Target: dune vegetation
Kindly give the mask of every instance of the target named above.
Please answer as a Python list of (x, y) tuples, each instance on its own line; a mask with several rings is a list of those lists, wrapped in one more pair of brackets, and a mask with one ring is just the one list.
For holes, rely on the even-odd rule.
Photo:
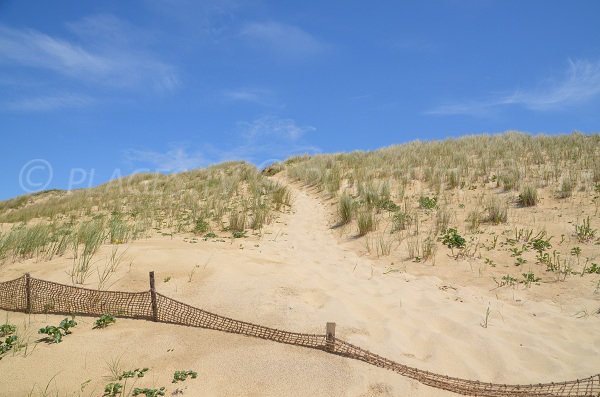
[[(33, 278), (103, 290), (147, 291), (148, 272), (156, 272), (156, 289), (165, 296), (230, 317), (292, 332), (322, 333), (325, 320), (337, 322), (340, 338), (417, 368), (485, 382), (514, 383), (551, 382), (586, 377), (597, 371), (600, 280), (600, 136), (579, 134), (540, 137), (512, 132), (499, 135), (483, 135), (428, 142), (412, 142), (372, 151), (294, 157), (261, 170), (243, 162), (231, 162), (177, 174), (137, 174), (93, 188), (73, 191), (47, 191), (0, 202), (0, 262), (3, 280), (14, 279), (29, 271)], [(452, 395), (387, 373), (366, 371), (362, 363), (300, 350), (212, 331), (120, 318), (118, 313), (106, 313), (97, 319), (7, 312), (5, 324), (0, 327), (0, 365), (13, 381), (6, 386), (15, 395), (47, 395), (50, 389), (69, 395), (161, 395), (171, 383), (173, 394), (183, 391), (174, 384), (190, 378), (188, 393), (242, 395), (254, 384), (258, 395), (295, 395), (303, 387), (313, 387), (306, 395), (391, 395), (392, 387), (419, 395)], [(77, 355), (87, 356), (87, 367), (70, 358)], [(242, 380), (232, 383), (221, 374), (233, 373)], [(24, 370), (35, 384), (18, 381)], [(280, 375), (287, 392), (271, 381)], [(134, 337), (157, 346), (132, 342)], [(389, 394), (369, 393), (374, 390), (390, 390)], [(35, 360), (20, 360), (35, 353)], [(152, 379), (140, 375), (151, 370)]]
[(238, 236), (243, 235), (246, 229), (258, 231), (273, 219), (275, 213), (290, 205), (291, 196), (286, 187), (261, 175), (255, 167), (243, 162), (230, 162), (210, 167), (172, 175), (154, 174), (139, 174), (115, 180), (94, 188), (66, 192), (54, 190), (20, 197), (0, 203), (0, 223), (5, 224), (0, 234), (0, 260), (16, 260), (32, 258), (48, 260), (70, 251), (89, 259), (103, 243), (120, 244), (154, 234), (192, 233), (203, 236), (208, 233), (229, 231)]
[[(466, 238), (455, 257), (487, 259), (492, 263), (499, 235), (503, 244), (524, 246), (515, 256), (518, 265), (528, 262), (543, 264), (564, 276), (575, 268), (581, 272), (594, 261), (600, 252), (595, 244), (587, 244), (585, 260), (577, 260), (570, 252), (583, 241), (577, 236), (588, 216), (597, 216), (600, 202), (600, 136), (576, 133), (557, 136), (535, 136), (514, 132), (498, 135), (482, 135), (427, 142), (416, 141), (372, 151), (294, 157), (274, 166), (271, 170), (285, 170), (288, 177), (322, 194), (324, 199), (331, 201), (338, 207), (332, 214), (335, 225), (358, 237), (365, 236), (364, 246), (367, 253), (382, 257), (396, 252), (404, 260), (435, 262), (436, 254), (450, 228)], [(549, 257), (535, 259), (529, 245), (538, 240), (560, 242), (561, 250), (553, 250), (557, 264), (551, 264)], [(544, 212), (556, 217), (557, 222), (571, 232), (555, 236), (534, 219)], [(577, 211), (575, 202), (582, 204), (581, 211)], [(557, 215), (552, 215), (551, 208), (560, 210)]]

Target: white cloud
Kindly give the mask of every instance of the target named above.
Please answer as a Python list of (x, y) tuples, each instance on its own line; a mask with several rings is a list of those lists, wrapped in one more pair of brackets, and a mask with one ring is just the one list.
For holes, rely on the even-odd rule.
[(63, 95), (43, 96), (19, 99), (2, 104), (2, 108), (6, 110), (21, 111), (47, 111), (64, 108), (84, 107), (93, 103), (94, 101), (91, 97), (83, 95), (73, 94), (61, 94)]
[(241, 34), (253, 43), (259, 44), (261, 46), (265, 45), (278, 54), (290, 57), (302, 57), (316, 54), (322, 51), (326, 46), (312, 35), (297, 27), (285, 24), (273, 22), (254, 22), (245, 24), (241, 30)]
[(174, 67), (158, 59), (148, 51), (144, 50), (146, 43), (139, 41), (143, 33), (114, 17), (108, 16), (98, 16), (84, 19), (68, 26), (80, 39), (76, 41), (50, 35), (31, 29), (16, 29), (0, 24), (0, 64), (4, 63), (50, 71), (76, 81), (96, 84), (101, 87), (145, 89), (149, 86), (156, 90), (162, 91), (175, 89), (180, 84)]
[(139, 163), (152, 166), (154, 170), (161, 172), (180, 172), (204, 166), (211, 162), (205, 158), (204, 154), (197, 152), (191, 154), (187, 153), (186, 148), (182, 146), (172, 145), (171, 149), (163, 153), (150, 150), (137, 150), (133, 149), (125, 152), (125, 161), (132, 163)]
[(545, 89), (537, 91), (518, 91), (502, 100), (501, 104), (519, 104), (535, 110), (551, 110), (567, 105), (571, 105), (584, 102), (593, 98), (600, 94), (600, 62), (595, 63), (583, 60), (571, 61), (570, 59), (568, 68), (565, 78)]
[(283, 139), (291, 141), (296, 141), (306, 133), (315, 130), (315, 128), (311, 126), (301, 126), (291, 119), (284, 119), (271, 116), (266, 116), (256, 119), (251, 122), (241, 122), (237, 124), (242, 128), (242, 135), (251, 141), (261, 138), (267, 137), (270, 139)]
[(267, 107), (280, 108), (285, 107), (275, 97), (275, 95), (270, 90), (257, 88), (238, 88), (240, 89), (227, 90), (222, 93), (223, 97), (228, 101), (237, 102), (244, 102)]
[(461, 115), (484, 116), (491, 114), (501, 108), (508, 106), (520, 106), (531, 110), (542, 111), (560, 110), (564, 108), (589, 101), (600, 95), (600, 62), (592, 62), (585, 60), (569, 61), (569, 66), (563, 78), (555, 81), (547, 81), (544, 86), (527, 90), (516, 90), (513, 94), (499, 96), (485, 100), (442, 105), (426, 112), (426, 114), (439, 115)]

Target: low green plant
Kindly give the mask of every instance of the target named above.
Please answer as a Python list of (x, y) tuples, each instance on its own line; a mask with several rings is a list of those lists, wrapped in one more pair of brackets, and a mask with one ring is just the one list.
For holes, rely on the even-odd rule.
[(243, 238), (247, 237), (246, 232), (244, 231), (239, 231), (237, 230), (232, 232), (232, 237), (237, 239), (238, 238)]
[(210, 229), (210, 225), (206, 219), (202, 218), (197, 218), (195, 221), (193, 230), (191, 231), (195, 234), (200, 235), (207, 233)]
[(600, 265), (599, 265), (596, 263), (592, 263), (590, 267), (585, 270), (586, 273), (591, 274), (600, 274)]
[(459, 251), (454, 258), (458, 258), (460, 250), (464, 249), (466, 245), (466, 241), (458, 232), (455, 228), (449, 228), (446, 232), (441, 238), (441, 242), (451, 250), (453, 257), (455, 254), (453, 249), (458, 249)]
[(186, 370), (188, 371), (175, 371), (173, 377), (172, 383), (176, 383), (180, 381), (184, 381), (189, 377), (193, 379), (197, 379), (197, 372), (190, 370)]
[(576, 235), (579, 241), (583, 243), (589, 242), (589, 241), (593, 240), (596, 234), (597, 230), (592, 228), (590, 225), (590, 216), (583, 220), (581, 225), (577, 224), (575, 225)]
[(135, 368), (137, 369), (127, 371), (123, 371), (120, 376), (119, 374), (118, 380), (120, 380), (132, 378), (142, 378), (149, 369), (150, 368)]
[(210, 233), (206, 233), (204, 236), (205, 239), (212, 238), (214, 238), (219, 237), (213, 232), (208, 232)]
[(419, 201), (419, 206), (423, 209), (428, 209), (428, 210), (436, 208), (437, 204), (437, 198), (435, 197), (429, 198), (431, 197), (425, 196), (421, 196), (418, 201)]
[(7, 323), (0, 325), (0, 337), (2, 337), (10, 335), (16, 332), (16, 326), (8, 323)]
[(106, 385), (105, 384), (103, 397), (116, 397), (122, 394), (123, 389), (123, 385), (119, 383), (110, 383)]
[(60, 343), (63, 337), (71, 333), (70, 329), (78, 325), (73, 316), (71, 319), (67, 318), (63, 319), (58, 326), (48, 326), (39, 329), (38, 333), (48, 335), (49, 339), (55, 343)]
[(111, 324), (115, 323), (116, 321), (115, 317), (110, 314), (106, 313), (108, 314), (104, 314), (99, 318), (95, 321), (95, 327), (93, 328), (105, 328)]
[(527, 261), (527, 260), (520, 256), (518, 256), (515, 261), (515, 266), (520, 266), (528, 262)]
[(397, 211), (400, 207), (392, 200), (388, 198), (380, 199), (377, 203), (377, 207), (381, 209), (389, 211), (389, 212), (393, 212)]
[(485, 258), (485, 263), (490, 266), (492, 267), (496, 267), (496, 265), (494, 261), (488, 258)]
[(536, 283), (540, 281), (540, 278), (535, 276), (536, 275), (532, 272), (527, 272), (529, 273), (522, 273), (523, 279), (519, 281), (521, 283), (528, 287), (533, 283)]
[(143, 394), (146, 397), (153, 397), (164, 396), (165, 394), (165, 387), (162, 387), (158, 389), (154, 388), (135, 388), (133, 389), (132, 396), (138, 396)]
[(508, 275), (506, 275), (502, 277), (500, 282), (494, 279), (494, 280), (498, 286), (498, 287), (509, 286), (513, 286), (517, 284), (518, 280), (515, 278), (507, 274)]
[(0, 357), (4, 354), (11, 350), (15, 345), (17, 343), (18, 337), (15, 335), (11, 335), (6, 337), (6, 339), (2, 342), (0, 342)]
[(540, 254), (542, 253), (546, 250), (551, 248), (552, 246), (549, 239), (548, 240), (542, 239), (535, 239), (530, 242), (531, 247)]

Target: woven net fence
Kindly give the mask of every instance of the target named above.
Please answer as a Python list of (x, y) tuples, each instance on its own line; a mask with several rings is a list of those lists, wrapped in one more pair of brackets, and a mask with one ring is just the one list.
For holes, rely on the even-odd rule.
[(290, 332), (237, 320), (212, 313), (175, 300), (156, 292), (153, 287), (149, 292), (135, 292), (101, 291), (69, 286), (33, 278), (26, 275), (14, 280), (0, 283), (0, 309), (30, 313), (71, 314), (98, 316), (108, 313), (121, 317), (150, 320), (160, 322), (204, 328), (250, 336), (287, 344), (322, 350), (337, 355), (363, 361), (372, 365), (390, 370), (429, 386), (465, 395), (498, 397), (513, 396), (552, 397), (561, 396), (600, 397), (600, 374), (571, 381), (534, 384), (512, 385), (480, 382), (441, 375), (401, 364), (344, 341), (329, 334), (311, 334)]

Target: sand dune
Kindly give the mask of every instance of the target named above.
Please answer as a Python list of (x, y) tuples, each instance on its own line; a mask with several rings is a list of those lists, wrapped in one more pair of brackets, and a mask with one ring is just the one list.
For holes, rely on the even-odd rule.
[[(148, 270), (156, 271), (159, 293), (226, 316), (293, 331), (323, 333), (326, 321), (336, 321), (338, 336), (384, 356), (415, 367), (459, 377), (503, 383), (532, 383), (568, 380), (597, 373), (600, 366), (600, 317), (592, 315), (577, 315), (579, 308), (593, 308), (599, 301), (587, 293), (557, 301), (551, 287), (533, 292), (524, 289), (490, 290), (489, 286), (461, 283), (461, 266), (451, 278), (447, 267), (439, 265), (442, 275), (437, 278), (430, 269), (421, 273), (399, 269), (390, 273), (390, 259), (376, 259), (363, 254), (360, 242), (340, 230), (331, 228), (329, 205), (302, 187), (293, 184), (294, 208), (258, 235), (243, 239), (189, 242), (181, 236), (151, 238), (130, 243), (126, 255), (134, 264), (119, 268), (112, 290), (146, 290)], [(59, 345), (38, 344), (28, 357), (8, 356), (0, 361), (0, 396), (24, 396), (46, 387), (63, 395), (77, 395), (83, 383), (91, 379), (80, 395), (100, 395), (108, 374), (107, 363), (120, 357), (124, 368), (147, 367), (151, 368), (143, 383), (166, 387), (175, 369), (195, 369), (199, 377), (180, 386), (185, 395), (230, 396), (449, 396), (453, 393), (436, 390), (383, 369), (316, 351), (207, 330), (121, 319), (105, 330), (91, 330), (93, 318), (78, 318), (79, 327)], [(69, 284), (67, 257), (41, 263), (29, 261), (4, 265), (1, 280), (12, 279), (27, 271), (40, 278)], [(61, 317), (1, 312), (17, 325), (27, 323), (34, 342), (37, 328), (60, 321)], [(99, 257), (110, 254), (110, 247), (102, 247)], [(482, 326), (488, 306), (490, 310), (487, 327)], [(559, 289), (569, 285), (554, 284)]]

